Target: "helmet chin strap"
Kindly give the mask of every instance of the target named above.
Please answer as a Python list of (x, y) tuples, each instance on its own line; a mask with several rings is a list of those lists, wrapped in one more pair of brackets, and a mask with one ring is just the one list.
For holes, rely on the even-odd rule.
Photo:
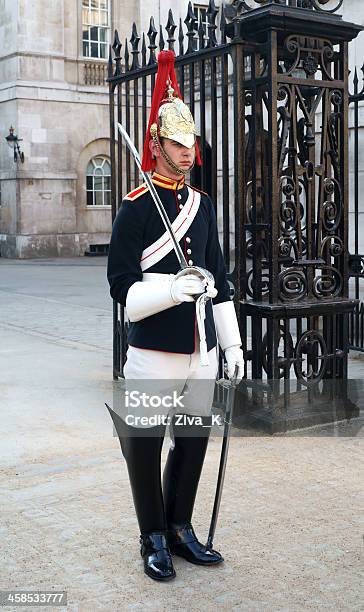
[(195, 164), (195, 160), (192, 164), (191, 167), (187, 169), (183, 169), (176, 165), (169, 156), (166, 152), (161, 144), (157, 133), (152, 133), (152, 129), (151, 131), (152, 137), (155, 144), (158, 148), (163, 158), (173, 171), (180, 175), (185, 176), (191, 171)]

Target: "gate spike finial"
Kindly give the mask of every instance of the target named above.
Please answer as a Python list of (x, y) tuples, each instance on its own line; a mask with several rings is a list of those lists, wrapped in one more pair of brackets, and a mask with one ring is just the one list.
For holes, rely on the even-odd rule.
[(132, 46), (132, 65), (130, 69), (135, 70), (140, 68), (139, 57), (139, 48), (138, 50), (140, 40), (140, 36), (138, 35), (136, 23), (134, 21), (132, 28), (132, 34), (130, 40), (130, 42)]
[(174, 21), (173, 14), (171, 9), (169, 9), (168, 16), (168, 20), (165, 28), (168, 34), (168, 40), (167, 38), (168, 45), (168, 49), (174, 51), (174, 44), (175, 42), (174, 33), (177, 27)]
[(221, 35), (221, 42), (222, 44), (226, 43), (226, 22), (225, 7), (225, 3), (223, 0), (221, 7), (220, 29)]
[(357, 69), (355, 66), (353, 81), (354, 89), (354, 93), (355, 95), (358, 91), (358, 85), (359, 81)]
[(209, 4), (207, 12), (208, 22), (208, 40), (207, 47), (213, 47), (217, 46), (217, 42), (215, 30), (217, 29), (216, 21), (216, 17), (218, 13), (218, 9), (216, 7), (214, 0), (209, 0)]
[(364, 94), (364, 63), (363, 65), (360, 70), (361, 70), (361, 71), (363, 75), (362, 79), (363, 81), (363, 85), (361, 91), (361, 95)]
[(129, 66), (129, 58), (128, 41), (126, 37), (125, 42), (125, 50), (124, 54), (125, 66), (125, 71), (129, 71), (130, 67)]
[(159, 42), (159, 47), (160, 51), (164, 50), (165, 44), (164, 38), (163, 35), (163, 30), (161, 25), (160, 25)]
[(200, 17), (198, 30), (199, 40), (199, 49), (204, 49), (205, 45), (205, 32), (202, 20), (202, 16), (200, 12)]
[(112, 47), (114, 51), (114, 58), (116, 66), (115, 67), (115, 71), (114, 76), (119, 76), (121, 73), (121, 58), (120, 54), (122, 46), (121, 41), (120, 43), (119, 35), (117, 30), (115, 30), (114, 35), (114, 39)]
[(145, 66), (146, 64), (146, 51), (147, 53), (146, 47), (145, 34), (143, 31), (142, 42), (142, 48), (141, 52), (142, 54), (142, 66)]
[(196, 28), (197, 20), (195, 14), (193, 10), (191, 1), (189, 1), (187, 15), (184, 21), (187, 27), (188, 47), (185, 55), (192, 53), (196, 50), (195, 47), (196, 39), (195, 34), (196, 36)]
[(184, 54), (184, 35), (182, 23), (182, 19), (180, 17), (179, 22), (179, 32), (178, 36), (179, 44), (179, 54), (180, 56)]
[(149, 38), (149, 43), (148, 47), (150, 51), (150, 55), (148, 63), (148, 65), (152, 65), (156, 63), (156, 58), (155, 51), (157, 47), (156, 42), (155, 44), (157, 34), (157, 30), (155, 26), (154, 18), (153, 15), (150, 19), (150, 23), (148, 33), (147, 31), (148, 40)]
[(109, 52), (108, 65), (108, 69), (107, 71), (108, 75), (108, 79), (111, 78), (112, 78), (113, 74), (112, 53), (112, 48), (110, 43), (109, 48)]

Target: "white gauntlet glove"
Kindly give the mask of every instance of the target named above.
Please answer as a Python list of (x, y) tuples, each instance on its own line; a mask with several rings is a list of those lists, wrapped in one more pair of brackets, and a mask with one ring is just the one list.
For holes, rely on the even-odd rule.
[(236, 364), (238, 366), (238, 370), (237, 381), (238, 382), (242, 379), (244, 371), (244, 355), (242, 349), (238, 346), (233, 346), (225, 349), (225, 357), (227, 364), (227, 373), (230, 380), (233, 376), (235, 371)]
[[(184, 275), (174, 279), (171, 288), (171, 295), (175, 302), (179, 304), (182, 302), (194, 302), (194, 295), (200, 295), (205, 292), (206, 282), (194, 274), (184, 274)], [(217, 294), (217, 290), (213, 287), (210, 286), (206, 292), (209, 297), (215, 297)]]
[(204, 292), (205, 286), (202, 280), (193, 274), (186, 274), (182, 276), (173, 280), (171, 287), (171, 295), (174, 301), (178, 304), (185, 302), (193, 302), (194, 298), (193, 296), (202, 294)]
[[(136, 322), (162, 311), (180, 304), (183, 302), (194, 302), (194, 296), (200, 295), (205, 292), (206, 283), (201, 278), (194, 274), (185, 273), (181, 276), (175, 275), (159, 275), (164, 278), (155, 278), (153, 274), (144, 276), (143, 281), (135, 282), (128, 290), (126, 301), (126, 309), (128, 317), (131, 322)], [(215, 297), (217, 293), (216, 289), (210, 284), (206, 293), (210, 297)]]
[(221, 348), (225, 353), (225, 357), (227, 364), (227, 372), (230, 379), (234, 375), (235, 367), (238, 364), (238, 370), (237, 381), (242, 380), (244, 369), (244, 355), (241, 349), (241, 339), (234, 304), (231, 300), (213, 306), (215, 325), (218, 341)]

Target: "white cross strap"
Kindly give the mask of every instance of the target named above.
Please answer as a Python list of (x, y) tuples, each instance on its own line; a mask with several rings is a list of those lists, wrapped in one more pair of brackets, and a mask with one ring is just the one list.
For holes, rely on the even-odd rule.
[[(178, 242), (181, 240), (191, 225), (196, 215), (199, 208), (201, 198), (200, 193), (195, 191), (188, 186), (188, 198), (181, 211), (172, 224), (173, 231)], [(140, 265), (143, 272), (145, 271), (165, 257), (174, 247), (167, 231), (151, 245), (144, 249), (142, 253)]]

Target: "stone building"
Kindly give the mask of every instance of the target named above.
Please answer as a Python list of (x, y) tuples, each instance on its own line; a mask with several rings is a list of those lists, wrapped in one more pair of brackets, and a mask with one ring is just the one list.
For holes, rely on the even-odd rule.
[[(112, 218), (109, 203), (109, 125), (108, 88), (103, 81), (106, 76), (109, 42), (116, 27), (122, 36), (130, 36), (132, 22), (145, 25), (143, 16), (153, 14), (154, 6), (152, 2), (117, 0), (58, 0), (54, 3), (43, 0), (0, 0), (0, 186), (1, 190), (0, 227), (1, 257), (22, 257), (82, 255), (93, 245), (108, 243)], [(14, 163), (13, 152), (5, 139), (12, 125), (21, 141), (19, 145), (26, 161)]]
[[(0, 254), (4, 257), (45, 257), (83, 255), (95, 246), (108, 243), (111, 225), (110, 197), (109, 130), (108, 88), (105, 84), (109, 43), (114, 29), (118, 29), (121, 39), (130, 38), (131, 26), (135, 20), (140, 32), (148, 29), (150, 15), (154, 15), (156, 24), (166, 25), (168, 10), (172, 5), (175, 20), (186, 15), (187, 1), (159, 0), (158, 4), (148, 0), (128, 2), (124, 0), (58, 0), (54, 3), (43, 0), (0, 0)], [(344, 18), (364, 24), (364, 13), (361, 0), (344, 0)], [(19, 146), (24, 155), (24, 163), (19, 159), (14, 163), (14, 152), (5, 140), (11, 126), (21, 140)], [(364, 58), (364, 39), (360, 38), (351, 45), (351, 64), (361, 64)], [(194, 7), (204, 20), (208, 0), (201, 0)]]

